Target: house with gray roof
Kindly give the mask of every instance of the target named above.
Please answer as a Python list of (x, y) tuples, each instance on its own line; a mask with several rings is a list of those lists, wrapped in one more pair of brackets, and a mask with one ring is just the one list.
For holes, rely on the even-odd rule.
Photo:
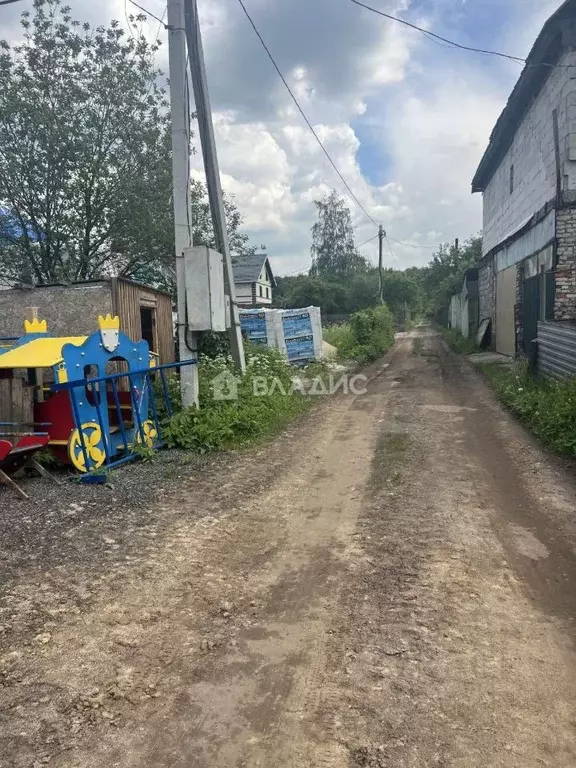
[(239, 255), (234, 257), (233, 268), (237, 302), (241, 307), (271, 306), (273, 297), (273, 290), (277, 285), (267, 255), (262, 253)]

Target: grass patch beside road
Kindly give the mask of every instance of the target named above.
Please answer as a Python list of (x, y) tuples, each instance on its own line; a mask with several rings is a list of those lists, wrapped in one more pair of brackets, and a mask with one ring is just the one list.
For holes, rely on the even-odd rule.
[(479, 351), (474, 340), (469, 338), (465, 339), (460, 332), (455, 329), (449, 329), (442, 327), (439, 328), (444, 340), (452, 350), (458, 354), (467, 355)]
[[(237, 448), (277, 432), (300, 414), (308, 410), (318, 398), (303, 395), (301, 391), (312, 378), (319, 376), (323, 379), (328, 370), (321, 364), (315, 363), (304, 369), (298, 369), (289, 365), (277, 350), (252, 348), (247, 350), (247, 369), (244, 377), (236, 376), (231, 356), (201, 359), (198, 369), (200, 409), (193, 407), (181, 410), (172, 417), (164, 433), (166, 445), (198, 453), (205, 453)], [(293, 384), (297, 377), (300, 387)]]
[(559, 455), (576, 457), (576, 378), (563, 381), (550, 380), (538, 377), (534, 378), (530, 376), (525, 362), (518, 362), (512, 368), (496, 363), (482, 364), (481, 369), (490, 381), (502, 403), (512, 410), (519, 418), (542, 442), (546, 446)]
[(390, 311), (386, 305), (380, 305), (354, 313), (350, 318), (349, 323), (330, 327), (324, 329), (324, 340), (338, 349), (338, 359), (364, 364), (376, 360), (387, 352), (392, 346), (394, 342), (394, 334), (393, 319)]

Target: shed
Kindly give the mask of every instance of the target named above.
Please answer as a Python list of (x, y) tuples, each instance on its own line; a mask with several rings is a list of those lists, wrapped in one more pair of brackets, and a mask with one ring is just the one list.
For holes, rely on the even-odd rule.
[(46, 320), (51, 332), (56, 336), (88, 336), (93, 332), (98, 316), (109, 314), (120, 317), (120, 326), (124, 333), (135, 341), (146, 340), (152, 352), (158, 355), (162, 364), (173, 362), (175, 358), (174, 334), (171, 296), (167, 293), (124, 278), (107, 278), (93, 281), (30, 287), (14, 287), (0, 292), (0, 338), (21, 337), (23, 322), (27, 308), (37, 308), (39, 316)]

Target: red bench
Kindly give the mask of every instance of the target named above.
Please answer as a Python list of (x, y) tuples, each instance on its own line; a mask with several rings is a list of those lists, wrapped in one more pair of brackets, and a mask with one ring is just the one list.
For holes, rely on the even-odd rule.
[(50, 440), (49, 435), (31, 435), (23, 436), (14, 446), (10, 441), (0, 439), (0, 482), (12, 489), (20, 498), (26, 499), (30, 498), (15, 481), (12, 476), (20, 470), (28, 466), (37, 470), (40, 474), (58, 484), (59, 483), (33, 456), (44, 448)]

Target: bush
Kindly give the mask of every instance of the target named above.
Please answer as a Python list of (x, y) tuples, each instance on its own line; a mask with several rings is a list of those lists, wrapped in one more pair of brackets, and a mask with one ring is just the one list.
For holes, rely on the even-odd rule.
[[(214, 358), (202, 358), (199, 365), (199, 393), (201, 408), (187, 408), (174, 415), (164, 432), (164, 437), (167, 445), (201, 453), (235, 448), (275, 432), (312, 404), (314, 398), (302, 396), (292, 390), (293, 369), (276, 349), (259, 349), (247, 347), (247, 371), (244, 377), (237, 377), (237, 398), (229, 400), (215, 398), (214, 378), (227, 372), (234, 376), (234, 368), (231, 356), (218, 356)], [(255, 379), (257, 385), (266, 382), (268, 386), (267, 394), (255, 395)], [(299, 379), (307, 373), (299, 369)], [(317, 365), (313, 371), (317, 374)]]
[(576, 378), (563, 381), (548, 380), (541, 378), (533, 378), (529, 375), (527, 362), (518, 362), (511, 368), (498, 364), (485, 364), (482, 369), (492, 383), (501, 401), (515, 413), (545, 445), (558, 454), (572, 456), (576, 455)]
[(324, 335), (325, 340), (337, 348), (339, 358), (345, 360), (354, 360), (361, 363), (371, 362), (381, 356), (392, 346), (394, 339), (393, 318), (386, 304), (379, 306), (359, 311), (351, 315), (349, 323), (326, 329)]

